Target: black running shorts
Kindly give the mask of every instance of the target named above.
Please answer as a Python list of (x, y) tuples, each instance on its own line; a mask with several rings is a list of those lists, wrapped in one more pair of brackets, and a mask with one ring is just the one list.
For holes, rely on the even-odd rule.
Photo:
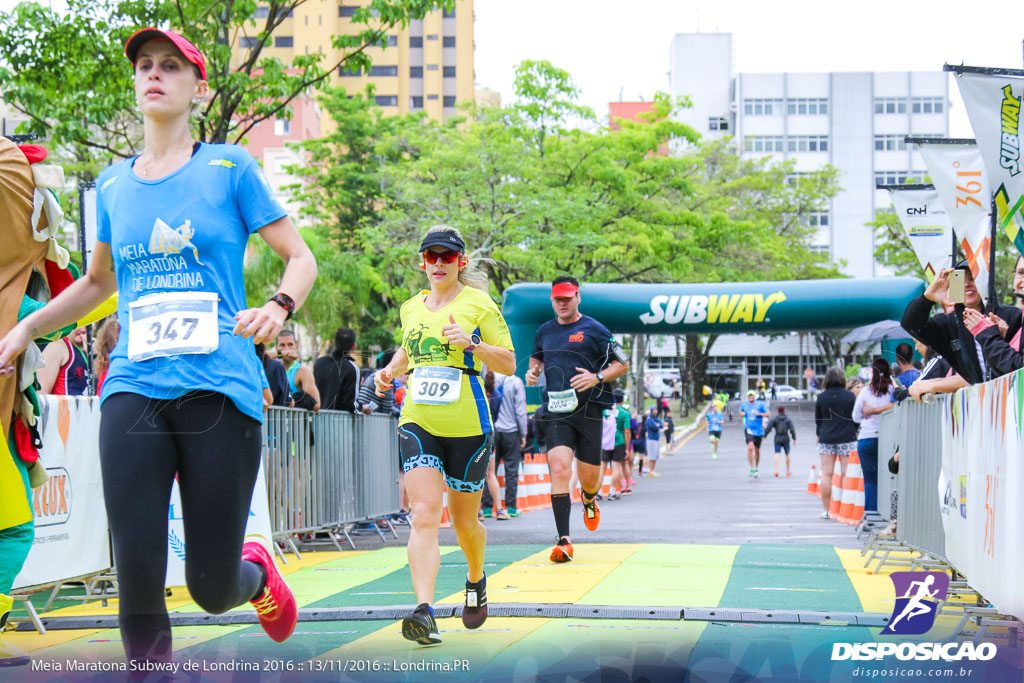
[(626, 452), (625, 443), (614, 446), (613, 450), (602, 450), (602, 462), (606, 463), (611, 462), (625, 462), (626, 458)]
[(760, 448), (762, 443), (763, 435), (757, 435), (757, 436), (746, 433), (746, 442), (754, 444), (755, 448)]
[(449, 488), (461, 492), (477, 492), (483, 489), (492, 450), (492, 432), (477, 436), (461, 437), (444, 437), (431, 434), (415, 423), (407, 423), (398, 428), (403, 473), (418, 467), (431, 467), (440, 471), (443, 475)]
[(546, 442), (549, 450), (558, 447), (568, 447), (573, 450), (576, 458), (584, 463), (596, 466), (601, 465), (603, 421), (602, 417), (603, 409), (599, 404), (589, 403), (576, 411), (568, 414), (547, 413), (544, 418), (547, 425)]

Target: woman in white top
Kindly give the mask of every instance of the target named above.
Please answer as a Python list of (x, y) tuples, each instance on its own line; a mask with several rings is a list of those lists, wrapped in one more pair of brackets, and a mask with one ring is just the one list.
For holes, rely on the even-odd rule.
[(858, 436), (858, 452), (864, 476), (865, 488), (865, 512), (877, 510), (878, 435), (881, 422), (881, 414), (893, 408), (893, 385), (888, 361), (880, 357), (873, 360), (871, 382), (860, 391), (854, 406), (853, 419), (860, 424)]

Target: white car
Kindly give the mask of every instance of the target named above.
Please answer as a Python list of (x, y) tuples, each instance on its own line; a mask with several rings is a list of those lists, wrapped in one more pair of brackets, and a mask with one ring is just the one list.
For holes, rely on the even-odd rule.
[(671, 397), (673, 390), (671, 385), (672, 384), (661, 379), (656, 379), (646, 385), (646, 388), (650, 396), (654, 398)]
[[(805, 396), (803, 391), (795, 388), (790, 385), (777, 385), (777, 400), (784, 401), (797, 401), (804, 400)], [(768, 397), (772, 397), (770, 389), (766, 392)]]

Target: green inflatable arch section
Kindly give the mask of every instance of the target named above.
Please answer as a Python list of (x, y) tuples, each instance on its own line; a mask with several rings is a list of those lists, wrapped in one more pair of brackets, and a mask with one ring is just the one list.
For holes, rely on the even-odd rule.
[[(885, 320), (900, 320), (908, 303), (924, 291), (925, 285), (920, 279), (909, 277), (867, 279), (842, 279), (700, 284), (582, 284), (580, 311), (600, 321), (614, 333), (636, 333), (669, 335), (695, 333), (772, 333), (852, 328)], [(537, 327), (554, 316), (550, 300), (550, 285), (546, 283), (520, 283), (504, 291), (502, 310), (517, 352), (517, 374), (523, 377), (527, 369)], [(537, 401), (541, 397), (534, 390), (527, 399)]]

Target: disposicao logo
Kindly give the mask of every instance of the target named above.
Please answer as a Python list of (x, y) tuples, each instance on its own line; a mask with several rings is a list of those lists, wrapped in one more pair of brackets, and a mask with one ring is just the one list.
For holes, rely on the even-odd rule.
[(639, 316), (640, 320), (646, 325), (662, 323), (673, 324), (693, 324), (706, 322), (715, 323), (764, 322), (770, 307), (787, 299), (782, 290), (767, 296), (761, 294), (705, 295), (656, 295), (650, 301), (650, 311)]
[(939, 603), (947, 598), (949, 578), (944, 572), (911, 572), (895, 572), (889, 575), (894, 585), (896, 600), (891, 619), (880, 634), (918, 635), (926, 633), (932, 626), (936, 617)]

